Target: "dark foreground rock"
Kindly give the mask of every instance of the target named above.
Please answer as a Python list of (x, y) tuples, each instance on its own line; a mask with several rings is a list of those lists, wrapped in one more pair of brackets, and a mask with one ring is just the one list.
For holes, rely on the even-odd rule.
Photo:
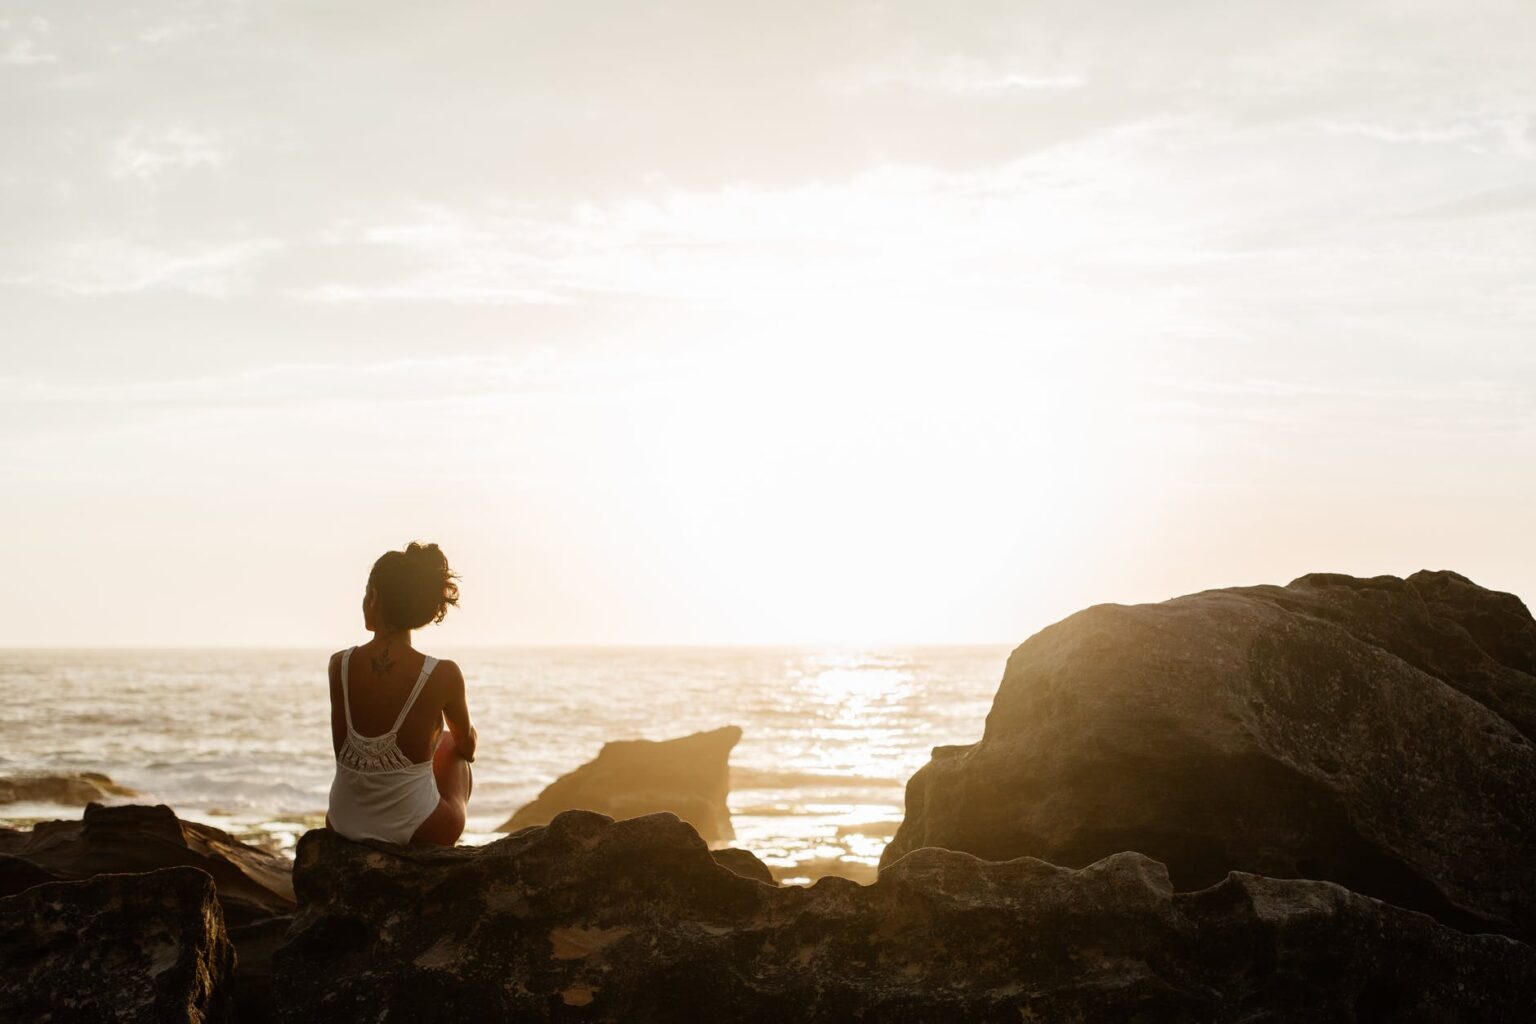
[(104, 774), (92, 772), (54, 774), (30, 774), (0, 778), (0, 804), (31, 802), (80, 806), (112, 798), (130, 798), (138, 795), (135, 791), (116, 783)]
[(235, 988), (242, 1020), (248, 1024), (270, 1018), (270, 956), (283, 935), (294, 907), (290, 862), (283, 856), (240, 842), (219, 828), (179, 819), (169, 807), (136, 805), (109, 807), (89, 805), (80, 820), (43, 822), (28, 830), (0, 829), (0, 895), (20, 892), (43, 881), (85, 879), (105, 873), (142, 872), (179, 865), (197, 868), (213, 879), (225, 922), (240, 959)]
[(0, 900), (0, 1021), (100, 1022), (115, 1021), (154, 1024), (218, 1022), (232, 1019), (232, 976), (235, 956), (226, 935), (212, 879), (204, 872), (183, 866), (141, 874), (105, 874), (83, 881), (46, 883)]
[(1536, 622), (1518, 598), (1486, 590), (1451, 572), (1421, 572), (1407, 579), (1312, 575), (1288, 585), (1213, 590), (1153, 605), (1091, 607), (1039, 632), (1013, 652), (979, 744), (940, 748), (908, 784), (906, 819), (884, 854), (883, 868), (923, 846), (942, 846), (994, 860), (1025, 855), (1078, 867), (1123, 850), (1137, 850), (1167, 864), (1177, 890), (1199, 889), (1220, 882), (1230, 870), (1332, 881), (1467, 930), (1536, 937)]
[(199, 868), (214, 879), (225, 918), (233, 926), (292, 912), (294, 905), (290, 863), (282, 856), (241, 842), (215, 827), (178, 819), (170, 807), (137, 805), (106, 807), (92, 803), (80, 819), (40, 823), (29, 830), (0, 829), (0, 883), (8, 883), (10, 893), (37, 882), (40, 873), (57, 880), (76, 880), (103, 873), (142, 872), (179, 864)]
[(743, 735), (738, 727), (731, 726), (664, 741), (637, 740), (606, 742), (596, 758), (553, 782), (532, 802), (517, 811), (498, 831), (509, 832), (530, 826), (546, 824), (558, 813), (572, 809), (591, 809), (620, 819), (664, 811), (674, 813), (694, 826), (707, 839), (714, 841), (735, 838), (727, 802), (729, 791), (729, 754)]
[(299, 843), (295, 880), (300, 907), (288, 941), (275, 958), (279, 1017), (286, 1022), (524, 1020), (773, 1022), (818, 1021), (1526, 1021), (1536, 992), (1536, 950), (1502, 936), (1471, 936), (1324, 882), (1274, 880), (1236, 874), (1203, 891), (1175, 894), (1160, 863), (1126, 852), (1074, 871), (1027, 858), (991, 864), (951, 850), (923, 849), (888, 867), (871, 887), (830, 877), (809, 888), (773, 888), (718, 864), (695, 831), (668, 813), (619, 821), (577, 810), (486, 847), (432, 850), (350, 842), (327, 830), (310, 831)]

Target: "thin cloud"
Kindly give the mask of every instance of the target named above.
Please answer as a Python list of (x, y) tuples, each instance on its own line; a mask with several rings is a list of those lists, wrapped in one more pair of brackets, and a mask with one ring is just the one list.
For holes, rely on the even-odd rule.
[(999, 99), (1026, 93), (1056, 93), (1084, 88), (1088, 83), (1088, 75), (1078, 71), (1061, 72), (1001, 67), (969, 57), (956, 56), (938, 61), (913, 61), (895, 64), (878, 64), (843, 73), (834, 77), (830, 84), (831, 91), (842, 96), (861, 96), (883, 91), (907, 90), (937, 94), (956, 98)]
[(50, 246), (31, 256), (32, 269), (0, 275), (0, 283), (83, 297), (160, 292), (176, 292), (215, 298), (227, 297), (246, 288), (252, 271), (262, 261), (285, 247), (280, 240), (256, 238), (230, 242), (192, 243), (164, 247), (138, 243), (122, 237)]
[(108, 175), (115, 179), (134, 179), (145, 183), (169, 172), (203, 168), (220, 168), (228, 163), (229, 153), (216, 134), (197, 131), (186, 124), (177, 124), (158, 131), (140, 127), (132, 128), (117, 140), (110, 157)]
[(45, 48), (44, 39), (50, 32), (50, 23), (44, 18), (36, 16), (24, 20), (0, 19), (0, 39), (4, 39), (0, 53), (0, 65), (10, 66), (49, 65), (59, 62), (58, 56)]

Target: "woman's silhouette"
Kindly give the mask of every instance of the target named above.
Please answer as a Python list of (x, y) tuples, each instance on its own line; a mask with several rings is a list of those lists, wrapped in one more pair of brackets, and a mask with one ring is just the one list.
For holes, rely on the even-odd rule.
[(457, 578), (437, 545), (412, 543), (403, 551), (388, 551), (373, 564), (362, 606), (365, 627), (373, 632), (372, 641), (332, 655), (329, 667), (332, 735), (337, 767), (330, 793), (327, 825), (349, 838), (375, 838), (397, 843), (454, 844), (464, 830), (477, 736), (467, 709), (464, 678), (456, 663), (426, 656), (411, 646), (411, 630), (443, 620), (449, 606), (458, 604)]

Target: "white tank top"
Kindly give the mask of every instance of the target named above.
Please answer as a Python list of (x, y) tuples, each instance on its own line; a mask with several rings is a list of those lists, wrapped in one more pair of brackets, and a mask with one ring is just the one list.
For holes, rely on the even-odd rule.
[(343, 652), (340, 675), (347, 735), (336, 757), (336, 771), (330, 793), (329, 816), (334, 830), (349, 838), (374, 838), (405, 845), (436, 808), (440, 802), (431, 760), (413, 763), (398, 746), (397, 734), (437, 663), (437, 659), (425, 656), (422, 670), (389, 732), (376, 736), (364, 736), (356, 732), (351, 719), (348, 675), (349, 661), (355, 647)]

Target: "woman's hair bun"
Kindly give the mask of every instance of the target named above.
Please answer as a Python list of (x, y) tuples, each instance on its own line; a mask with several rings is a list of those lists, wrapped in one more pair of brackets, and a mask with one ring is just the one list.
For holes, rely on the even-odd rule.
[(436, 543), (423, 544), (413, 541), (402, 551), (388, 551), (375, 562), (369, 576), (368, 587), (377, 593), (378, 611), (383, 625), (397, 629), (415, 629), (432, 622), (441, 622), (446, 615), (448, 607), (458, 605), (458, 575), (451, 571), (447, 558)]

